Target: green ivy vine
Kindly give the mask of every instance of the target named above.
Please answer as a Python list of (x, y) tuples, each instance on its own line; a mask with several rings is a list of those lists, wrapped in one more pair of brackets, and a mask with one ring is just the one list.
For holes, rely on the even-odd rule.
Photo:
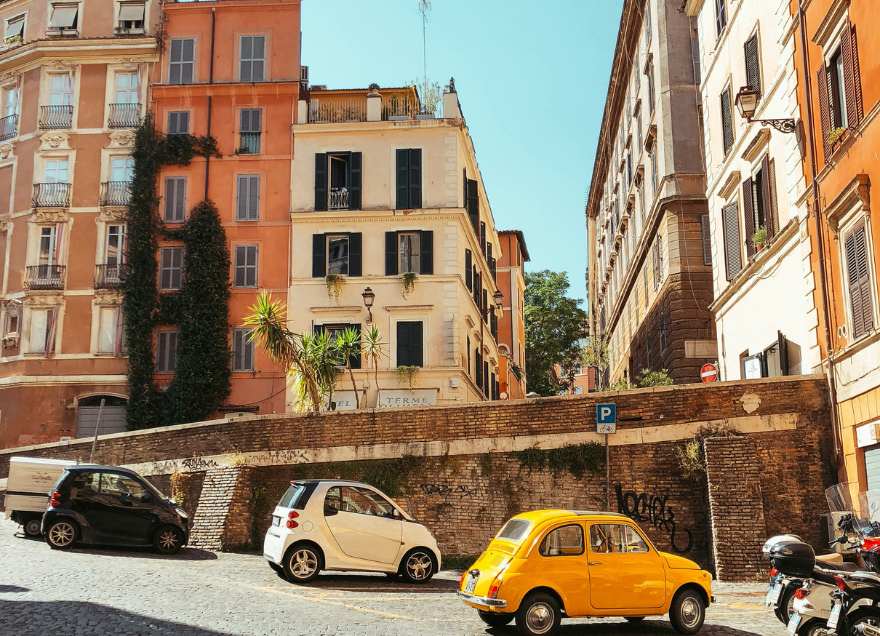
[(565, 472), (580, 480), (588, 473), (599, 473), (604, 466), (604, 448), (601, 444), (592, 442), (575, 445), (568, 445), (558, 448), (546, 450), (534, 446), (521, 451), (512, 452), (511, 456), (519, 462), (521, 470), (526, 470), (530, 476), (534, 472), (549, 469), (555, 478)]
[[(195, 157), (220, 157), (215, 138), (189, 135), (163, 135), (156, 128), (152, 116), (148, 115), (135, 134), (134, 163), (128, 219), (127, 269), (122, 289), (129, 363), (128, 371), (129, 397), (127, 423), (129, 429), (141, 429), (201, 420), (216, 412), (229, 395), (231, 374), (228, 335), (229, 272), (230, 258), (225, 235), (216, 206), (209, 200), (202, 201), (191, 210), (185, 223), (178, 229), (167, 228), (159, 215), (158, 185), (161, 169), (169, 165), (188, 166)], [(166, 390), (161, 391), (154, 381), (155, 366), (153, 332), (161, 325), (178, 325), (177, 366), (175, 376)], [(159, 238), (181, 241), (184, 246), (184, 274), (181, 291), (160, 295), (157, 287)]]

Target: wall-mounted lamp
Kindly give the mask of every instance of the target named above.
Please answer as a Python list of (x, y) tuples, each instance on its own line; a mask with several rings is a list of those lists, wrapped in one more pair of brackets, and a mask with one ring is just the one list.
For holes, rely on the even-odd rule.
[(503, 294), (500, 290), (496, 290), (496, 291), (493, 295), (494, 302), (500, 316), (502, 313)]
[[(742, 118), (751, 123), (755, 114), (761, 95), (760, 91), (749, 86), (746, 86), (741, 88), (735, 98), (735, 104)], [(795, 132), (797, 127), (795, 119), (770, 119), (768, 120), (753, 120), (758, 123), (769, 125), (781, 132), (786, 134)]]
[(364, 289), (362, 295), (364, 304), (368, 312), (367, 324), (372, 324), (372, 318), (371, 309), (374, 303), (375, 299), (375, 293), (368, 287)]

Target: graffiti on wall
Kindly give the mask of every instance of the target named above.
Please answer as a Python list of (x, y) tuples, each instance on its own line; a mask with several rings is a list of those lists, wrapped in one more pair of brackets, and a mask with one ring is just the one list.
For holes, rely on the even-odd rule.
[(432, 484), (423, 483), (419, 485), (422, 494), (429, 496), (439, 496), (444, 498), (455, 497), (457, 496), (459, 499), (470, 498), (477, 494), (477, 488), (472, 488), (465, 485), (452, 486), (444, 484), (430, 483)]
[[(685, 553), (690, 551), (693, 545), (693, 538), (690, 530), (677, 528), (674, 511), (668, 504), (669, 495), (652, 495), (644, 492), (640, 493), (633, 491), (623, 491), (622, 485), (615, 485), (617, 498), (618, 512), (625, 515), (636, 522), (649, 523), (656, 529), (667, 533), (673, 551), (680, 553)], [(682, 531), (687, 539), (686, 544), (682, 549), (677, 543), (676, 532), (679, 532), (679, 542), (683, 542), (681, 535)]]

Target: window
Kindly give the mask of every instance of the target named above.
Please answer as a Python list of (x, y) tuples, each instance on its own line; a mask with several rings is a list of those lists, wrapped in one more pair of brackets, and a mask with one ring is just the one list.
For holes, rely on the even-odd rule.
[[(433, 274), (433, 231), (414, 231), (410, 232), (386, 232), (386, 259), (385, 276), (391, 276), (408, 273), (413, 273), (427, 275)], [(468, 288), (472, 290), (472, 275), (471, 282)], [(471, 268), (470, 260), (466, 267)], [(470, 251), (466, 251), (466, 260)]]
[(125, 233), (125, 226), (121, 225), (109, 225), (107, 228), (107, 237), (105, 257), (105, 261), (109, 268), (116, 268), (122, 263), (124, 237)]
[(715, 0), (716, 20), (716, 32), (719, 37), (727, 24), (727, 15), (726, 0)]
[(872, 253), (869, 248), (865, 219), (862, 219), (850, 230), (844, 236), (844, 247), (846, 266), (846, 280), (849, 296), (852, 325), (852, 341), (859, 338), (874, 328), (875, 323), (873, 313), (874, 302), (873, 298), (869, 260)]
[(257, 286), (258, 245), (237, 245), (235, 249), (234, 278), (234, 286), (240, 288)]
[(636, 152), (637, 156), (640, 152), (643, 144), (642, 131), (642, 113), (640, 109), (637, 118), (637, 128), (636, 132), (637, 136)]
[(348, 235), (327, 235), (327, 271), (328, 275), (347, 275), (349, 272), (349, 239)]
[(63, 75), (51, 75), (49, 79), (49, 102), (50, 106), (71, 106), (73, 103), (73, 76), (65, 74)]
[(626, 177), (627, 189), (631, 186), (633, 175), (632, 157), (632, 153), (631, 149), (627, 146), (626, 155)]
[(710, 219), (708, 214), (700, 216), (701, 226), (702, 250), (704, 266), (712, 266), (711, 249), (711, 238)]
[(115, 104), (139, 104), (138, 77), (138, 73), (116, 73), (115, 78)]
[(254, 221), (259, 220), (260, 175), (239, 175), (237, 193), (236, 220), (243, 221)]
[(168, 119), (167, 134), (189, 134), (190, 130), (190, 115), (189, 111), (172, 111), (168, 113)]
[(831, 153), (833, 145), (828, 138), (835, 130), (857, 127), (864, 117), (864, 112), (857, 41), (855, 29), (847, 19), (841, 34), (839, 48), (826, 58), (828, 62), (819, 69), (817, 81), (820, 105), (820, 111), (823, 133), (823, 143), (826, 160)]
[(583, 387), (581, 386), (578, 386), (574, 387), (574, 393), (575, 395), (579, 395), (583, 394)]
[(336, 233), (334, 234), (313, 234), (313, 276), (322, 278), (328, 275), (335, 275), (362, 276), (362, 259), (361, 255), (362, 241), (362, 233)]
[(5, 321), (5, 325), (3, 335), (12, 335), (17, 336), (20, 331), (21, 313), (22, 303), (19, 301), (8, 301), (6, 306)]
[(176, 360), (178, 340), (178, 332), (175, 330), (164, 330), (158, 332), (157, 339), (156, 364), (156, 369), (157, 373), (174, 373), (176, 369)]
[(722, 137), (724, 152), (725, 157), (729, 153), (734, 143), (733, 114), (731, 108), (731, 89), (729, 86), (722, 94), (720, 99), (721, 103)]
[(261, 109), (248, 108), (240, 110), (240, 133), (241, 139), (238, 154), (260, 154), (261, 128)]
[(570, 524), (551, 530), (544, 538), (539, 547), (539, 554), (546, 557), (565, 556), (578, 556), (584, 554), (584, 535), (582, 526), (578, 524)]
[(265, 36), (242, 36), (240, 39), (240, 56), (239, 81), (244, 82), (264, 82), (265, 51)]
[(756, 232), (761, 229), (766, 230), (768, 240), (775, 235), (778, 214), (773, 203), (775, 196), (775, 185), (773, 181), (773, 172), (775, 172), (775, 166), (771, 166), (772, 162), (765, 156), (759, 169), (754, 176), (746, 180), (743, 185), (743, 203), (746, 250), (749, 259), (757, 253), (757, 249), (752, 239)]
[(659, 289), (663, 279), (662, 272), (663, 267), (661, 241), (659, 235), (655, 240), (652, 247), (653, 266), (654, 276), (654, 281), (655, 289)]
[(233, 372), (248, 372), (254, 370), (254, 342), (251, 340), (253, 331), (249, 329), (234, 329), (232, 343), (232, 368)]
[(656, 145), (657, 147), (656, 141), (651, 145), (650, 156), (652, 175), (652, 199), (655, 199), (659, 193), (659, 169), (657, 161)]
[(45, 309), (43, 310), (32, 310), (31, 315), (31, 325), (29, 337), (29, 353), (38, 354), (49, 354), (53, 352), (54, 348), (54, 344), (56, 311), (53, 309)]
[(78, 15), (79, 3), (70, 3), (56, 2), (51, 4), (47, 35), (62, 34), (66, 31), (76, 30), (78, 26)]
[(742, 260), (740, 230), (738, 210), (736, 201), (722, 208), (722, 224), (725, 254), (726, 272), (726, 277), (728, 281), (732, 280), (742, 269)]
[(832, 123), (834, 128), (848, 128), (847, 116), (846, 89), (846, 84), (844, 72), (844, 63), (842, 51), (838, 50), (830, 59), (830, 80), (829, 84), (830, 96), (830, 103)]
[(667, 343), (666, 332), (665, 314), (662, 311), (659, 316), (659, 330), (660, 340), (661, 352), (665, 352)]
[(180, 290), (182, 281), (184, 247), (165, 247), (160, 250), (161, 257), (160, 262), (160, 290)]
[(143, 31), (145, 18), (145, 2), (120, 2), (117, 32), (121, 32), (125, 33), (135, 31)]
[(646, 46), (650, 43), (652, 35), (651, 14), (651, 0), (647, 0), (645, 5), (644, 26), (644, 31)]
[(187, 177), (165, 177), (165, 184), (164, 211), (164, 221), (170, 223), (180, 223), (185, 220), (186, 210), (186, 195)]
[(694, 83), (699, 86), (701, 82), (701, 67), (699, 41), (699, 29), (698, 24), (694, 24), (692, 28), (691, 37), (691, 45), (692, 59)]
[(361, 210), (362, 155), (359, 151), (349, 153), (316, 153), (315, 182), (315, 211), (338, 210)]
[(746, 82), (749, 87), (760, 92), (762, 90), (761, 81), (761, 71), (759, 51), (758, 37), (756, 33), (747, 40), (744, 45), (745, 66), (746, 74)]
[(133, 180), (134, 158), (132, 157), (115, 157), (111, 159), (111, 182), (122, 182), (129, 183)]
[(646, 204), (645, 199), (644, 180), (640, 177), (638, 184), (639, 207), (640, 221), (640, 227), (643, 228), (646, 221), (645, 214), (646, 216)]
[(423, 367), (423, 323), (420, 321), (402, 321), (397, 323), (397, 366), (412, 366)]
[(9, 43), (11, 38), (24, 38), (25, 14), (21, 14), (10, 18), (6, 22), (6, 27), (4, 35), (4, 42)]
[(399, 273), (419, 273), (419, 255), (420, 233), (401, 232), (397, 235), (399, 247)]
[(422, 207), (421, 194), (421, 177), (422, 163), (421, 149), (396, 149), (396, 165), (397, 175), (396, 184), (397, 188), (396, 205), (397, 209), (416, 209)]
[(324, 506), (342, 513), (351, 513), (390, 518), (394, 516), (395, 508), (390, 502), (376, 492), (366, 488), (350, 486), (338, 486), (328, 489)]
[[(39, 266), (52, 266), (57, 264), (59, 259), (58, 250), (60, 246), (58, 239), (59, 230), (57, 225), (47, 227), (41, 227), (40, 231), (38, 259)], [(49, 276), (49, 272), (45, 272), (44, 276)]]
[(654, 103), (655, 99), (654, 90), (654, 77), (653, 75), (654, 69), (652, 61), (648, 66), (646, 71), (647, 79), (648, 92), (649, 114), (653, 114), (655, 106)]
[(467, 249), (465, 251), (465, 280), (466, 286), (469, 292), (473, 291), (474, 281), (472, 267), (473, 269), (473, 262), (472, 254), (471, 250)]
[(53, 159), (51, 160), (46, 160), (44, 167), (44, 182), (49, 183), (68, 183), (68, 175), (69, 163), (67, 159)]
[(117, 354), (119, 350), (120, 338), (120, 326), (121, 309), (118, 307), (99, 307), (98, 343), (97, 352), (105, 354)]
[(646, 553), (650, 551), (648, 544), (635, 528), (622, 524), (595, 524), (590, 526), (590, 542), (591, 552), (595, 554), (630, 553)]
[(194, 77), (195, 39), (189, 38), (187, 39), (171, 39), (169, 49), (169, 84), (193, 84)]
[(142, 499), (147, 493), (143, 486), (135, 480), (129, 477), (114, 473), (101, 473), (101, 493), (132, 499)]

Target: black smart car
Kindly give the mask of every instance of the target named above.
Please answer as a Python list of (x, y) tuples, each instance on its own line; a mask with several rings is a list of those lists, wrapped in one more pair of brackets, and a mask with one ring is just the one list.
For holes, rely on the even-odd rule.
[(48, 544), (55, 549), (67, 549), (77, 542), (92, 544), (143, 546), (152, 545), (158, 553), (173, 554), (187, 543), (191, 522), (189, 515), (134, 471), (116, 467), (93, 465), (77, 465), (66, 469), (55, 485), (42, 521), (42, 530)]

